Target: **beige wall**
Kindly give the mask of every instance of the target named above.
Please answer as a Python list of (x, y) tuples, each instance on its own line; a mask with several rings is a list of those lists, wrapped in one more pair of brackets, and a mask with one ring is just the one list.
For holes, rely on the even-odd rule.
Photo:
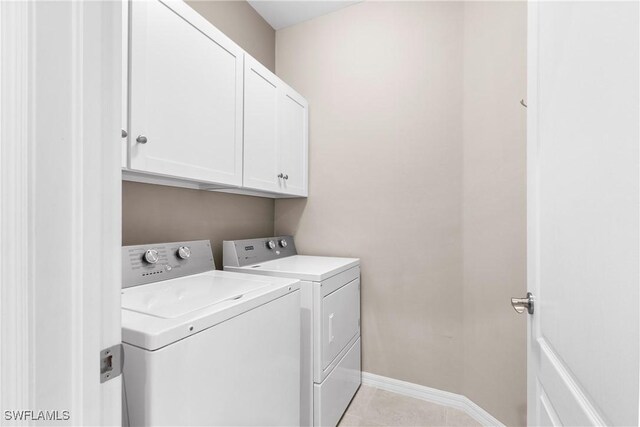
[(123, 245), (169, 242), (174, 241), (208, 239), (212, 241), (215, 262), (218, 269), (222, 269), (222, 241), (260, 236), (269, 236), (273, 234), (274, 213), (273, 200), (254, 197), (154, 185), (131, 182), (123, 182)]
[(271, 71), (275, 71), (275, 30), (244, 0), (189, 0), (185, 2), (212, 23), (221, 31)]
[[(216, 266), (221, 269), (222, 240), (272, 235), (274, 224), (274, 201), (270, 199), (159, 186), (127, 182), (123, 182), (123, 213), (122, 242), (126, 245), (197, 239), (208, 239), (212, 241)], [(188, 2), (191, 6), (266, 66), (273, 69), (275, 62), (275, 31), (244, 1), (212, 1)]]
[(280, 200), (276, 202), (276, 233), (294, 233), (298, 249), (304, 253), (361, 257), (362, 266), (362, 306), (363, 370), (458, 393), (462, 392), (462, 228), (461, 219), (462, 185), (462, 3), (423, 2), (365, 2), (277, 32), (277, 74), (307, 98), (310, 106), (310, 197), (306, 200)]
[(523, 296), (526, 292), (526, 111), (518, 102), (526, 96), (526, 2), (472, 2), (465, 4), (464, 35), (464, 171), (463, 238), (464, 260), (464, 392), (472, 400), (509, 425), (526, 425), (526, 315), (518, 316), (509, 305), (510, 296)]
[(509, 305), (509, 297), (525, 293), (525, 186), (524, 175), (525, 113), (517, 101), (525, 97), (526, 5), (506, 2), (470, 4), (447, 2), (367, 2), (276, 32), (276, 72), (307, 98), (310, 105), (310, 199), (276, 201), (276, 233), (295, 233), (298, 249), (307, 253), (361, 257), (363, 270), (362, 295), (363, 370), (465, 395), (510, 426), (525, 423), (525, 316), (517, 316)]

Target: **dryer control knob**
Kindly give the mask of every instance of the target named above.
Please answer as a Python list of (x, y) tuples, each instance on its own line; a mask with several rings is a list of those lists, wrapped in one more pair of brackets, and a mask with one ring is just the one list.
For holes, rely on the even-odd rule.
[(281, 239), (279, 242), (279, 243), (282, 248), (286, 248), (288, 244), (286, 240), (285, 239)]
[(159, 258), (158, 253), (158, 251), (154, 249), (150, 249), (145, 252), (144, 256), (144, 260), (149, 263), (153, 264), (157, 263)]
[(269, 240), (267, 243), (267, 247), (270, 249), (274, 249), (276, 247), (276, 243), (272, 240)]
[(184, 260), (189, 258), (191, 256), (191, 252), (189, 247), (185, 246), (181, 246), (178, 250), (177, 253), (178, 257)]

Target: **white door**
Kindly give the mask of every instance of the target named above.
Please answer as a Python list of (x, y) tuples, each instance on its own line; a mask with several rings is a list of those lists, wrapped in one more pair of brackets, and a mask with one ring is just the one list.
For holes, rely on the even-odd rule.
[(183, 2), (152, 1), (131, 1), (131, 9), (130, 156), (130, 169), (199, 181), (238, 186), (242, 184), (242, 96), (243, 54), (241, 49)]
[(244, 96), (244, 177), (243, 186), (247, 188), (276, 192), (280, 190), (281, 180), (278, 162), (279, 149), (278, 132), (278, 112), (279, 94), (281, 83), (277, 77), (249, 55), (245, 55)]
[(287, 194), (307, 197), (308, 191), (308, 105), (306, 100), (286, 85), (282, 85), (280, 97), (279, 120), (280, 127), (279, 138), (279, 168), (283, 176), (281, 183), (281, 192)]
[(639, 349), (639, 222), (640, 218), (639, 105), (639, 10), (637, 2), (531, 2), (529, 8), (528, 162), (528, 285), (535, 298), (534, 313), (529, 318), (528, 365), (528, 424), (533, 425), (638, 425)]
[[(0, 124), (0, 361), (0, 405), (3, 425), (118, 425), (121, 421), (121, 377), (112, 369), (108, 381), (102, 381), (100, 358), (103, 349), (120, 344), (121, 216), (120, 146), (121, 142), (121, 7), (117, 1), (74, 2), (20, 1), (0, 3)], [(119, 366), (116, 359), (112, 359), (112, 368)]]

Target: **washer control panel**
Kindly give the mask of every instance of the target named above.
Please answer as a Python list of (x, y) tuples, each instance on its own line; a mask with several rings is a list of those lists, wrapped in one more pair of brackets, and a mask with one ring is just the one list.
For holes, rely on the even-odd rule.
[(290, 256), (297, 254), (293, 238), (292, 236), (277, 236), (258, 239), (253, 239), (230, 241), (223, 241), (223, 262), (224, 266), (231, 266), (240, 267)]
[(123, 246), (122, 251), (122, 288), (141, 285), (200, 273), (216, 269), (209, 240), (192, 241), (129, 246)]

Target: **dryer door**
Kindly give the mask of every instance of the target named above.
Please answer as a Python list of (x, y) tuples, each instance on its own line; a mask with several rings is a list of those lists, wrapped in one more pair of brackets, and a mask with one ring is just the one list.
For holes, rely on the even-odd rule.
[(325, 370), (353, 339), (359, 332), (360, 306), (360, 281), (359, 277), (324, 297), (322, 303), (322, 331), (321, 333), (322, 369)]

